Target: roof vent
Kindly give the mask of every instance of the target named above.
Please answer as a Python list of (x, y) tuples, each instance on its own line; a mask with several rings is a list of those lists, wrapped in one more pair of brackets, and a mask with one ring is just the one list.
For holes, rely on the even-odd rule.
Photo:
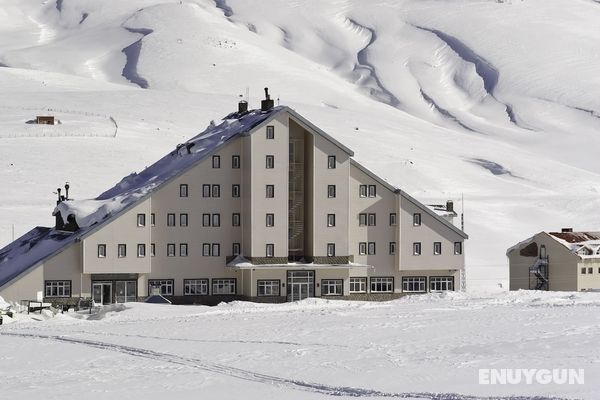
[(267, 111), (273, 108), (274, 106), (274, 100), (270, 99), (270, 96), (268, 92), (268, 88), (264, 88), (265, 94), (265, 100), (262, 100), (261, 103), (261, 111)]
[(446, 203), (446, 211), (449, 212), (454, 212), (454, 205), (452, 200), (448, 200)]
[(244, 100), (241, 100), (238, 104), (238, 113), (246, 113), (248, 110), (248, 102)]
[(562, 228), (561, 231), (563, 233), (571, 233), (573, 232), (573, 228)]

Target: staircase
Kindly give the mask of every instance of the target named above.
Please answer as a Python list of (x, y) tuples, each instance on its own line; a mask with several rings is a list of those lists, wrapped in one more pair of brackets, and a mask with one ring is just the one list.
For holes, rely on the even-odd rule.
[(548, 267), (548, 257), (544, 258), (538, 258), (534, 264), (529, 268), (530, 278), (529, 288), (537, 290), (549, 290)]

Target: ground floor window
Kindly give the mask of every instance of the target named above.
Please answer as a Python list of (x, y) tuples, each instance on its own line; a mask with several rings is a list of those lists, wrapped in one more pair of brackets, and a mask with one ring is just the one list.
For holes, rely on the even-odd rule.
[(185, 279), (184, 282), (184, 295), (208, 295), (208, 279)]
[(393, 292), (394, 286), (394, 277), (370, 277), (371, 293), (389, 293)]
[(321, 295), (343, 295), (343, 280), (323, 279), (321, 282)]
[(174, 281), (172, 280), (149, 280), (148, 283), (148, 293), (152, 295), (152, 289), (157, 287), (160, 291), (159, 292), (160, 295), (173, 295)]
[(280, 280), (257, 280), (257, 296), (280, 296)]
[(430, 291), (434, 292), (435, 291), (454, 291), (454, 278), (450, 276), (450, 277), (429, 277), (430, 283)]
[(212, 279), (212, 295), (223, 295), (236, 294), (236, 281), (235, 277), (230, 279)]
[(351, 276), (349, 283), (349, 289), (350, 293), (365, 293), (366, 291), (366, 277), (356, 277), (352, 278)]
[(71, 281), (45, 281), (45, 297), (71, 297)]
[(402, 277), (403, 291), (406, 292), (426, 292), (426, 283), (427, 277)]

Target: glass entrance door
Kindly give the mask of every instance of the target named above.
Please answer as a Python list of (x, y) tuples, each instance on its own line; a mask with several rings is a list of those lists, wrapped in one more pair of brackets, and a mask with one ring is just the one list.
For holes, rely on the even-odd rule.
[(288, 301), (298, 301), (310, 297), (314, 297), (314, 271), (288, 271), (288, 295), (287, 297)]
[(138, 299), (136, 297), (137, 281), (115, 281), (116, 301), (117, 303), (134, 302)]
[(112, 303), (112, 282), (93, 282), (92, 287), (93, 295), (93, 299), (96, 304), (101, 304), (103, 305)]

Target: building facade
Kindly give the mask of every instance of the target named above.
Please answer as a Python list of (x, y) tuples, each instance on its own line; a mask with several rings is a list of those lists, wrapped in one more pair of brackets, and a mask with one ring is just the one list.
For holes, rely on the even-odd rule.
[(72, 201), (60, 195), (56, 211), (57, 225), (53, 228), (36, 228), (0, 251), (0, 295), (11, 300), (32, 299), (41, 291), (46, 302), (73, 303), (81, 297), (91, 297), (100, 304), (140, 300), (152, 293), (159, 293), (176, 302), (209, 304), (236, 298), (258, 301), (293, 301), (311, 297), (327, 297), (365, 299), (390, 299), (402, 294), (460, 289), (463, 277), (465, 233), (401, 190), (381, 179), (353, 159), (353, 152), (288, 107), (274, 107), (264, 102), (261, 110), (246, 111), (243, 105), (218, 125), (213, 125), (140, 173), (129, 176), (94, 200)]

